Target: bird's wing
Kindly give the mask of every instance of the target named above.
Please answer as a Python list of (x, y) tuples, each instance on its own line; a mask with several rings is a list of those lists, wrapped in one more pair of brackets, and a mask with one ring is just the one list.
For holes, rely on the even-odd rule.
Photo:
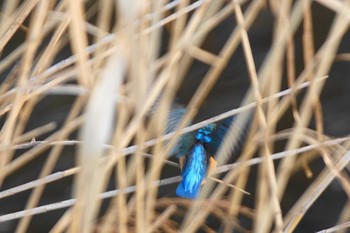
[[(180, 136), (177, 143), (175, 145), (171, 151), (170, 156), (174, 155), (178, 158), (186, 154), (191, 149), (195, 142), (195, 138), (193, 133), (187, 133), (185, 134)], [(186, 112), (185, 108), (178, 105), (174, 105), (170, 110), (168, 116), (167, 124), (166, 133), (169, 133), (175, 131), (179, 125), (179, 124)]]
[(168, 117), (166, 124), (166, 131), (165, 133), (167, 134), (176, 130), (181, 120), (185, 114), (186, 113), (186, 109), (184, 107), (178, 106), (174, 106), (169, 110)]
[(250, 130), (250, 126), (249, 122), (253, 121), (252, 120), (253, 115), (254, 111), (250, 111), (244, 115), (243, 116), (238, 123), (238, 116), (233, 116), (228, 118), (221, 123), (223, 124), (219, 124), (216, 130), (212, 133), (211, 138), (212, 138), (212, 142), (207, 146), (208, 150), (213, 157), (217, 159), (216, 157), (218, 150), (230, 128), (233, 127), (234, 132), (239, 136), (238, 140), (234, 142), (230, 149), (232, 150), (232, 152), (231, 156), (238, 156), (239, 151), (241, 150), (245, 141), (247, 134)]
[(211, 134), (211, 137), (212, 141), (207, 145), (207, 149), (209, 152), (211, 156), (215, 156), (224, 138), (232, 123), (234, 119), (234, 117), (230, 117), (230, 118), (225, 119), (221, 124), (217, 125), (217, 127), (215, 131)]
[(195, 144), (196, 140), (193, 133), (191, 132), (192, 133), (187, 133), (185, 134), (180, 137), (178, 142), (174, 148), (173, 148), (172, 153), (174, 156), (175, 154), (177, 158), (181, 157), (188, 153), (188, 152), (192, 147)]

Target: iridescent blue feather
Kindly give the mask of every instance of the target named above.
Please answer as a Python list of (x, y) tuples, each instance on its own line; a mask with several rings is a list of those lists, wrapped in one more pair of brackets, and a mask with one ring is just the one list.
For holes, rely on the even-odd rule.
[(195, 134), (195, 138), (196, 142), (193, 147), (190, 151), (186, 153), (185, 158), (185, 163), (182, 169), (182, 179), (176, 190), (177, 195), (185, 198), (189, 198), (193, 199), (197, 197), (200, 190), (201, 185), (207, 173), (208, 165), (208, 160), (210, 155), (206, 153), (205, 145), (211, 142), (212, 138), (210, 136), (215, 127), (215, 124), (210, 124), (203, 128), (198, 130)]
[[(175, 156), (184, 160), (184, 163), (182, 169), (182, 180), (177, 188), (176, 194), (179, 196), (192, 199), (197, 197), (203, 181), (207, 175), (210, 158), (211, 156), (214, 158), (234, 119), (234, 117), (229, 117), (219, 124), (212, 123), (194, 132), (184, 134), (180, 138), (177, 144), (175, 145), (170, 154)], [(173, 104), (170, 109), (167, 116), (167, 123), (164, 133), (170, 133), (177, 129), (179, 123), (185, 114), (186, 113), (186, 109), (179, 105)], [(156, 112), (158, 106), (156, 103), (150, 112), (150, 116)], [(240, 125), (236, 126), (242, 131)], [(244, 131), (241, 135), (245, 135)]]
[(177, 188), (176, 193), (179, 196), (186, 198), (190, 198), (192, 199), (197, 197), (203, 180), (205, 177), (207, 170), (207, 155), (205, 149), (202, 144), (199, 142), (194, 145), (192, 150), (188, 153), (186, 157), (185, 164), (182, 170), (182, 179), (180, 183)]

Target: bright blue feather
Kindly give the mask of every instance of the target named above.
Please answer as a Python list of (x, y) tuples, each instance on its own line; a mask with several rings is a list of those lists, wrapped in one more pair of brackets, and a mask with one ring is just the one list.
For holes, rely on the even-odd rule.
[(190, 152), (185, 154), (185, 162), (184, 166), (182, 170), (182, 180), (178, 186), (176, 193), (179, 196), (192, 199), (197, 197), (202, 183), (205, 178), (207, 172), (209, 155), (207, 153), (204, 145), (212, 141), (210, 134), (212, 133), (216, 126), (215, 124), (210, 124), (205, 127), (198, 130), (195, 134), (195, 138), (197, 141), (194, 145)]
[(190, 198), (192, 199), (197, 197), (203, 180), (205, 177), (207, 170), (207, 155), (204, 147), (201, 142), (197, 142), (194, 146), (192, 150), (188, 153), (186, 157), (185, 164), (182, 171), (182, 179), (180, 183), (177, 188), (176, 193), (179, 196), (186, 198)]
[[(215, 158), (216, 154), (234, 119), (234, 117), (229, 117), (218, 124), (212, 123), (194, 132), (187, 133), (181, 136), (179, 140), (171, 150), (170, 155), (174, 155), (178, 158), (182, 158), (184, 162), (182, 169), (182, 180), (177, 188), (176, 195), (187, 198), (196, 198), (200, 190), (203, 181), (207, 175), (210, 158), (211, 157)], [(168, 133), (176, 130), (180, 121), (186, 113), (186, 109), (178, 105), (174, 104), (171, 108), (167, 116), (167, 125), (164, 133)], [(151, 114), (156, 110), (155, 106), (151, 113)]]
[[(169, 154), (170, 156), (174, 155), (178, 158), (183, 159), (184, 163), (182, 169), (182, 180), (177, 188), (176, 195), (187, 198), (196, 198), (200, 190), (203, 181), (207, 175), (210, 158), (211, 156), (215, 159), (218, 149), (223, 141), (235, 117), (230, 117), (217, 124), (212, 123), (194, 132), (187, 133), (182, 135)], [(174, 103), (168, 111), (166, 125), (164, 132), (165, 134), (172, 132), (177, 129), (180, 121), (186, 113), (186, 109), (183, 107)], [(235, 129), (243, 136), (245, 135), (247, 127), (241, 127), (246, 124), (237, 125), (236, 124)], [(157, 102), (152, 108), (149, 113), (150, 117), (151, 117), (157, 112), (159, 102)], [(239, 140), (238, 143), (242, 141)]]

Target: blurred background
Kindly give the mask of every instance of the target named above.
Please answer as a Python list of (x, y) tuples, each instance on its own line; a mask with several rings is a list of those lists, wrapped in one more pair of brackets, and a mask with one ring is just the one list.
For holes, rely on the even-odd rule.
[[(348, 31), (341, 40), (337, 54), (348, 54), (336, 57), (321, 94), (324, 134), (333, 137), (344, 137), (350, 135), (350, 79), (348, 75), (350, 71), (350, 34)], [(250, 85), (247, 68), (242, 47), (240, 44), (238, 49), (230, 59), (215, 85), (196, 116), (194, 122), (204, 120), (235, 108), (239, 107)], [(334, 226), (337, 222), (343, 206), (347, 203), (348, 197), (338, 182), (334, 181), (312, 206), (294, 232), (313, 232)], [(267, 0), (248, 32), (255, 64), (258, 72), (264, 62), (273, 42), (276, 17), (271, 9), (271, 2)], [(25, 128), (26, 132), (48, 123), (55, 122), (57, 129), (61, 127), (76, 97), (61, 95), (49, 95), (39, 99), (29, 118)], [(281, 203), (282, 212), (288, 210), (315, 179), (324, 166), (323, 159), (320, 157), (309, 164), (313, 176), (308, 178), (303, 170), (293, 175)], [(313, 28), (313, 40), (316, 51), (322, 46), (327, 37), (336, 13), (320, 3), (326, 1), (312, 1), (311, 7)], [(186, 106), (202, 81), (210, 66), (196, 60), (191, 65), (176, 95), (176, 102)], [(0, 190), (3, 191), (37, 179), (45, 160), (46, 151), (43, 155), (36, 158), (29, 162), (19, 170), (5, 178)], [(234, 14), (228, 17), (209, 33), (204, 42), (202, 48), (214, 54), (218, 54), (227, 40), (233, 29), (237, 26)], [(62, 201), (71, 197), (72, 187), (72, 177), (70, 176), (47, 185), (38, 206)], [(52, 227), (67, 209), (61, 209), (37, 215), (33, 217), (27, 232), (49, 232)], [(27, 34), (31, 13), (3, 48), (1, 52), (0, 63), (26, 41)], [(15, 195), (0, 199), (0, 215), (11, 213), (25, 209), (26, 203), (31, 193), (30, 190)], [(303, 29), (301, 25), (294, 35), (296, 76), (304, 70), (303, 35)], [(67, 146), (61, 153), (58, 161), (52, 173), (71, 168), (75, 165), (76, 146)], [(251, 195), (244, 198), (243, 205), (254, 209), (255, 195), (255, 184), (257, 172), (253, 166), (246, 189)], [(292, 111), (288, 110), (278, 123), (277, 131), (293, 127), (294, 121)], [(52, 64), (58, 63), (72, 55), (72, 48), (68, 45), (64, 45), (53, 59)], [(92, 25), (96, 23), (98, 11), (95, 1), (85, 1), (86, 9), (91, 11), (88, 20)], [(11, 75), (16, 76), (14, 67), (21, 66), (21, 60), (16, 60), (1, 72), (2, 83)], [(0, 232), (14, 232), (19, 220), (13, 220), (0, 223)], [(159, 196), (166, 197), (174, 197), (177, 183), (160, 188)], [(171, 36), (167, 27), (162, 34), (162, 53), (166, 54)], [(175, 176), (181, 174), (177, 168), (170, 168), (162, 172), (164, 177)], [(242, 215), (239, 223), (249, 231), (252, 230), (251, 221)], [(288, 88), (286, 67), (280, 67), (283, 69), (282, 90)], [(206, 224), (219, 231), (220, 223), (214, 218)], [(279, 141), (275, 146), (275, 152), (283, 151), (286, 141)], [(43, 140), (53, 132), (51, 131), (34, 139), (38, 141)], [(4, 127), (8, 114), (1, 114), (1, 125)], [(246, 10), (251, 2), (246, 0), (242, 5), (242, 11)], [(15, 152), (14, 158), (23, 154), (27, 150), (23, 149)], [(67, 139), (77, 139), (77, 132), (73, 131)], [(5, 7), (6, 1), (1, 1), (1, 13)], [(110, 202), (104, 201), (102, 209), (106, 209)], [(315, 122), (311, 121), (310, 128), (315, 128)], [(43, 49), (48, 42), (44, 40), (42, 45)], [(111, 181), (110, 188), (115, 187)]]

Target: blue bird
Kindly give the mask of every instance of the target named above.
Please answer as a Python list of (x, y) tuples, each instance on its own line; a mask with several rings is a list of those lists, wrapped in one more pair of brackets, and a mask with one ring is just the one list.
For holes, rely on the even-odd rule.
[(180, 183), (177, 188), (176, 193), (179, 196), (192, 199), (197, 197), (201, 186), (207, 174), (208, 167), (212, 160), (208, 160), (211, 158), (205, 148), (207, 144), (213, 140), (210, 136), (213, 130), (214, 124), (207, 125), (208, 126), (198, 130), (195, 134), (196, 142), (187, 154), (180, 157), (179, 159), (182, 170), (182, 179)]
[[(212, 123), (194, 132), (184, 134), (172, 150), (170, 155), (174, 155), (179, 159), (179, 163), (181, 170), (182, 179), (177, 188), (176, 193), (178, 196), (191, 199), (195, 199), (198, 195), (201, 189), (201, 185), (205, 183), (206, 178), (216, 168), (216, 162), (215, 158), (217, 151), (221, 144), (230, 126), (233, 121), (234, 117), (229, 117), (220, 124)], [(177, 127), (181, 119), (186, 112), (186, 109), (176, 104), (173, 104), (168, 113), (165, 130), (165, 133), (173, 132)], [(158, 104), (155, 104), (149, 115), (154, 114), (158, 108)]]
[(195, 199), (198, 195), (200, 191), (201, 185), (205, 183), (206, 177), (216, 168), (216, 161), (214, 157), (230, 125), (233, 119), (232, 117), (227, 119), (218, 127), (217, 124), (213, 123), (206, 126), (193, 133), (185, 134), (181, 139), (178, 145), (176, 156), (179, 160), (181, 171), (182, 179), (177, 188), (176, 193), (178, 196), (186, 198)]

